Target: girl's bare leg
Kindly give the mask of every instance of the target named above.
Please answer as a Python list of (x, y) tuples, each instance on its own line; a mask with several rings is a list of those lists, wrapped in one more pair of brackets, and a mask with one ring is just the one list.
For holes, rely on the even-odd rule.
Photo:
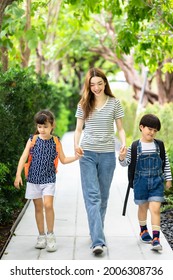
[(40, 235), (43, 235), (45, 233), (44, 226), (44, 218), (43, 207), (43, 203), (42, 198), (38, 198), (40, 199), (35, 199), (33, 200), (35, 208), (35, 216), (38, 230)]
[(47, 228), (48, 233), (50, 233), (54, 231), (54, 215), (55, 217), (54, 212), (53, 203), (54, 197), (52, 196), (44, 196), (44, 200), (45, 214), (46, 218)]

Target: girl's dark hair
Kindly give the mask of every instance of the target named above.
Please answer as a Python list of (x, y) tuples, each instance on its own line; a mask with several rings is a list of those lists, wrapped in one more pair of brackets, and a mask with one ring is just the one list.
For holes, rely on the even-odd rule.
[(95, 77), (99, 77), (102, 78), (105, 83), (105, 93), (106, 95), (111, 97), (115, 97), (112, 93), (110, 88), (109, 83), (106, 76), (101, 69), (97, 68), (91, 68), (87, 73), (85, 79), (84, 85), (83, 88), (83, 92), (82, 97), (79, 103), (80, 103), (82, 108), (84, 112), (84, 118), (87, 119), (94, 109), (95, 105), (95, 98), (90, 88), (90, 84), (91, 78)]
[(140, 121), (139, 126), (142, 125), (145, 127), (146, 126), (152, 128), (157, 129), (157, 131), (160, 131), (161, 127), (161, 123), (158, 117), (152, 114), (147, 114), (143, 116)]
[[(55, 123), (55, 118), (54, 114), (50, 111), (46, 109), (44, 110), (42, 110), (36, 113), (35, 117), (34, 115), (34, 120), (36, 125), (39, 124), (46, 124), (48, 122), (53, 126)], [(37, 134), (40, 132), (36, 131), (36, 135)]]

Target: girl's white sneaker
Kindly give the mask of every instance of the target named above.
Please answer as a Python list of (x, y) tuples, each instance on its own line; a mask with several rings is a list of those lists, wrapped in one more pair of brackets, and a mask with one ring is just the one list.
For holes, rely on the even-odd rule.
[(35, 246), (36, 249), (45, 249), (47, 244), (46, 237), (46, 235), (39, 235), (37, 239), (37, 242)]
[(46, 250), (49, 252), (53, 252), (57, 250), (56, 239), (55, 235), (53, 234), (55, 233), (50, 233), (48, 234), (47, 235), (47, 243)]

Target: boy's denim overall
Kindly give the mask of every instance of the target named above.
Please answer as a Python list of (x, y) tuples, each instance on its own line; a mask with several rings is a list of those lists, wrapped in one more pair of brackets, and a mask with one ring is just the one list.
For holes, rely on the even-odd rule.
[(134, 200), (137, 205), (142, 204), (150, 201), (154, 201), (163, 202), (164, 200), (164, 178), (162, 168), (162, 161), (160, 157), (160, 154), (159, 147), (155, 142), (156, 148), (156, 152), (154, 153), (142, 154), (142, 150), (141, 143), (140, 141), (139, 144), (137, 148), (138, 159), (136, 165), (134, 180)]
[(110, 187), (115, 169), (115, 165), (116, 161), (114, 152), (100, 153), (84, 150), (84, 156), (79, 160), (80, 164), (81, 180), (84, 200), (87, 213), (90, 232), (92, 243), (92, 247), (99, 245), (105, 245), (105, 238), (103, 230), (106, 211)]

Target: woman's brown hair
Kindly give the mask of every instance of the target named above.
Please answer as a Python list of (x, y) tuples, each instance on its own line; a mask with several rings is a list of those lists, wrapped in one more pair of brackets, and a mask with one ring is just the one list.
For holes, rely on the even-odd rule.
[(101, 77), (105, 83), (105, 94), (111, 97), (115, 97), (114, 96), (111, 91), (108, 81), (105, 75), (100, 68), (90, 68), (86, 75), (82, 93), (82, 97), (79, 103), (80, 103), (81, 106), (84, 112), (84, 118), (87, 119), (92, 112), (93, 112), (95, 104), (95, 98), (90, 88), (90, 82), (92, 77)]

